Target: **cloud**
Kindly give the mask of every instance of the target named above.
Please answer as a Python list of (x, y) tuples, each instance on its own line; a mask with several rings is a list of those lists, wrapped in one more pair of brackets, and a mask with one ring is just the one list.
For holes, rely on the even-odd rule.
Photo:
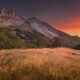
[(69, 33), (73, 35), (74, 33), (74, 35), (78, 34), (80, 37), (80, 17), (76, 16), (78, 17), (67, 18), (60, 21), (60, 24), (57, 25), (57, 29), (59, 29), (65, 32)]

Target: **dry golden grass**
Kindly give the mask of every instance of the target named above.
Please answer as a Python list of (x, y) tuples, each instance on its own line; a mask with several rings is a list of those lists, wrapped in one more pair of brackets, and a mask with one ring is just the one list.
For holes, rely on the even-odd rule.
[(67, 48), (60, 48), (50, 49), (44, 48), (46, 49), (25, 49), (15, 50), (17, 49), (13, 50), (1, 50), (0, 53), (0, 80), (80, 80), (80, 52), (79, 50), (75, 50)]

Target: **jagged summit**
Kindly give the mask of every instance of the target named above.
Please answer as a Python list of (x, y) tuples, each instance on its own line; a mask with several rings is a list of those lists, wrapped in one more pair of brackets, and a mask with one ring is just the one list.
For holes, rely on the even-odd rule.
[(17, 22), (22, 20), (22, 18), (18, 15), (16, 11), (14, 10), (3, 8), (1, 8), (0, 11), (0, 24), (5, 25), (7, 25), (17, 23)]

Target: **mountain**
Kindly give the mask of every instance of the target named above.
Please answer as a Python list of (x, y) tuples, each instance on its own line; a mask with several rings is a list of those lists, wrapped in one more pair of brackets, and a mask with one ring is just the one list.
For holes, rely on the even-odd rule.
[(34, 17), (32, 17), (26, 20), (26, 22), (27, 22), (33, 27), (39, 31), (41, 33), (50, 38), (58, 37), (58, 34), (56, 29), (52, 27), (47, 23), (40, 20)]
[[(33, 17), (27, 18), (29, 19), (24, 19), (18, 15), (15, 11), (11, 10), (8, 10), (4, 8), (0, 9), (0, 26), (1, 24), (0, 28), (1, 32), (0, 32), (0, 46), (3, 46), (4, 49), (6, 45), (10, 45), (7, 47), (6, 48), (12, 47), (11, 48), (37, 48), (52, 47), (50, 48), (57, 47), (66, 47), (73, 48), (77, 46), (80, 47), (79, 44), (80, 46), (80, 38), (75, 36), (71, 36), (68, 34), (58, 30), (53, 27), (47, 23), (43, 21), (40, 20), (40, 19)], [(7, 31), (7, 29), (9, 33), (7, 33), (5, 34), (6, 33), (2, 31)], [(1, 36), (3, 34), (5, 35)], [(14, 46), (15, 43), (15, 47)], [(6, 37), (8, 38), (5, 38)]]
[[(1, 32), (0, 30), (0, 46), (4, 46), (1, 48), (0, 49), (8, 49), (9, 48), (10, 50), (10, 47), (13, 48), (44, 48), (45, 47), (46, 48), (47, 47), (49, 43), (49, 39), (44, 35), (40, 33), (35, 29), (31, 26), (26, 24), (25, 22), (25, 24), (14, 26), (2, 27), (4, 26), (0, 27)], [(4, 32), (2, 31), (6, 31), (6, 33)], [(9, 46), (7, 46), (8, 44)]]
[[(43, 34), (47, 37), (48, 37), (51, 42), (52, 42), (56, 41), (53, 39), (58, 38), (59, 39), (60, 45), (60, 46), (67, 47), (72, 47), (76, 45), (80, 44), (80, 38), (75, 36), (74, 37), (69, 35), (70, 34), (65, 33), (61, 31), (57, 30), (53, 27), (47, 23), (38, 19), (34, 17), (32, 17), (26, 20), (26, 21), (29, 25), (30, 23), (30, 26), (34, 27), (36, 30)], [(57, 43), (58, 43), (58, 42), (57, 41)], [(53, 46), (54, 46), (54, 45), (53, 44)]]
[(12, 10), (8, 9), (10, 10), (3, 8), (1, 8), (0, 11), (0, 25), (5, 25), (6, 26), (16, 24), (23, 22), (23, 18), (18, 15), (16, 11)]

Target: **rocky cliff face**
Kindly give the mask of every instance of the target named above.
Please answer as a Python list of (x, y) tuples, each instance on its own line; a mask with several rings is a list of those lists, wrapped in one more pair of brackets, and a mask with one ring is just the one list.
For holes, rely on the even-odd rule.
[(3, 8), (1, 8), (0, 11), (0, 24), (4, 23), (5, 24), (10, 24), (15, 23), (22, 20), (22, 18), (15, 12), (17, 11), (12, 10), (8, 9), (10, 10)]

